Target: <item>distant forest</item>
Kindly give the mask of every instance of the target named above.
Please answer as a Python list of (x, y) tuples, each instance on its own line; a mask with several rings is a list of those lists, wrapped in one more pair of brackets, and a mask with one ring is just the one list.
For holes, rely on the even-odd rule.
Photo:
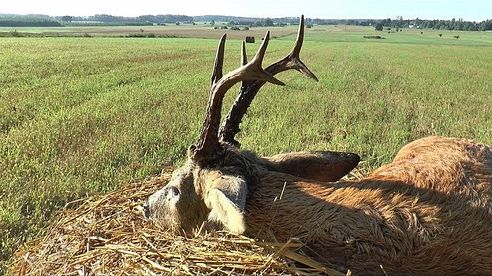
[[(27, 15), (5, 14), (0, 14), (0, 27), (52, 27), (75, 26), (96, 26), (139, 25), (194, 24), (197, 22), (205, 22), (211, 25), (219, 24), (234, 25), (240, 25), (252, 27), (259, 26), (281, 26), (298, 24), (298, 17), (266, 18), (242, 17), (214, 15), (197, 16), (175, 15), (168, 14), (164, 15), (143, 15), (136, 17), (130, 17), (116, 16), (104, 14), (97, 14), (93, 16), (82, 17), (78, 16), (53, 16), (34, 14)], [(478, 22), (465, 21), (461, 19), (442, 20), (410, 19), (404, 19), (400, 17), (396, 19), (317, 19), (307, 18), (305, 22), (309, 25), (351, 25), (372, 26), (381, 25), (385, 27), (402, 28), (409, 28), (407, 27), (426, 29), (481, 31), (492, 30), (492, 20), (490, 19)]]

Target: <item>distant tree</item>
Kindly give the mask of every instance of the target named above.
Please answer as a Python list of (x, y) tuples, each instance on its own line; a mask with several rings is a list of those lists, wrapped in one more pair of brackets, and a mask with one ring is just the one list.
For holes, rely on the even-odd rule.
[(215, 24), (215, 20), (211, 20), (210, 24), (212, 25), (210, 26), (214, 26)]
[(66, 15), (68, 16), (62, 16), (61, 19), (62, 21), (66, 22), (70, 22), (74, 19), (72, 18), (74, 17), (70, 16)]
[(156, 20), (156, 16), (152, 15), (141, 15), (143, 16), (139, 16), (135, 19), (142, 22), (151, 23), (159, 23), (157, 19)]
[(180, 22), (176, 22), (175, 25), (179, 26), (181, 23)]
[(274, 23), (272, 19), (268, 18), (265, 20), (264, 19), (263, 25), (266, 26), (274, 26)]
[(346, 25), (358, 25), (358, 21), (353, 19), (350, 19), (346, 21)]
[(383, 24), (380, 22), (375, 25), (375, 30), (378, 31), (382, 31), (383, 29)]
[(403, 28), (404, 22), (403, 17), (401, 16), (396, 17), (398, 18), (398, 21), (396, 22), (397, 26), (401, 28), (402, 26)]
[(486, 21), (482, 21), (480, 25), (480, 30), (484, 31), (491, 30), (492, 30), (492, 20), (484, 20)]
[(466, 22), (464, 26), (464, 29), (468, 31), (478, 31), (478, 25), (475, 24), (471, 22)]

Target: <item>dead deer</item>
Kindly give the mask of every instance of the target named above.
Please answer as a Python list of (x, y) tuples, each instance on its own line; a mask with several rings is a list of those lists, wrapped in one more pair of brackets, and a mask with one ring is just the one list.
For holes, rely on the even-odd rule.
[[(248, 62), (243, 42), (242, 67), (222, 76), (222, 66), (224, 53), (225, 35), (221, 39), (217, 50), (205, 120), (198, 142), (188, 149), (188, 159), (183, 166), (175, 171), (169, 183), (150, 197), (144, 207), (146, 216), (156, 223), (171, 229), (188, 232), (208, 223), (221, 227), (233, 233), (259, 235), (268, 231), (279, 241), (286, 241), (295, 236), (308, 246), (314, 259), (342, 270), (350, 269), (357, 274), (382, 274), (381, 266), (388, 274), (417, 275), (442, 275), (457, 274), (492, 275), (492, 151), (489, 146), (468, 140), (439, 137), (430, 137), (417, 140), (402, 148), (391, 163), (380, 168), (364, 179), (351, 181), (339, 181), (359, 163), (359, 156), (351, 153), (328, 152), (298, 152), (263, 158), (251, 152), (239, 150), (239, 142), (233, 139), (239, 131), (239, 124), (255, 96), (266, 82), (283, 85), (274, 75), (293, 68), (317, 81), (316, 77), (299, 59), (304, 33), (304, 24), (302, 16), (295, 47), (288, 56), (263, 70), (261, 65), (269, 40), (268, 31), (254, 59)], [(242, 81), (240, 92), (221, 128), (220, 125), (222, 100), (226, 92), (238, 81)]]

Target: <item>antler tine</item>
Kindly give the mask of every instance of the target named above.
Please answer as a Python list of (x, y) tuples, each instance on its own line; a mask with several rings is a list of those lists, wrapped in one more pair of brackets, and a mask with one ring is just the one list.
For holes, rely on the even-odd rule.
[(237, 69), (238, 75), (242, 76), (242, 80), (259, 80), (279, 85), (286, 85), (279, 80), (275, 78), (268, 72), (262, 69), (261, 65), (265, 55), (266, 51), (270, 38), (270, 33), (271, 32), (267, 31), (264, 38), (262, 43), (256, 54), (251, 61), (242, 67)]
[[(243, 84), (239, 94), (230, 110), (220, 131), (220, 137), (221, 141), (238, 146), (241, 144), (233, 138), (240, 130), (239, 125), (241, 121), (252, 101), (265, 82), (261, 80), (257, 80), (247, 84)], [(293, 48), (289, 54), (283, 59), (272, 64), (265, 69), (266, 72), (273, 76), (281, 72), (294, 69), (304, 74), (313, 80), (318, 81), (317, 77), (309, 69), (300, 59), (300, 53), (304, 38), (304, 17), (302, 14), (300, 21), (297, 37)]]
[(300, 50), (301, 50), (304, 38), (304, 15), (301, 15), (298, 31), (294, 47), (289, 55), (292, 56), (299, 58)]
[(224, 34), (220, 39), (218, 47), (214, 64), (213, 71), (211, 79), (211, 83), (212, 87), (221, 77), (222, 79), (223, 72), (222, 72), (224, 57), (225, 43), (227, 35), (228, 34)]
[(243, 66), (247, 64), (247, 57), (245, 41), (243, 39), (242, 44), (241, 54), (242, 58), (241, 61), (241, 66)]
[[(247, 64), (248, 63), (247, 60), (246, 45), (244, 40), (242, 41), (241, 58), (241, 65), (243, 66)], [(243, 80), (241, 84), (241, 90), (245, 87), (251, 84), (255, 80)]]
[(304, 38), (304, 15), (301, 15), (301, 17), (297, 36), (294, 47), (290, 53), (285, 59), (289, 60), (290, 63), (294, 63), (287, 65), (290, 69), (294, 69), (304, 74), (310, 78), (316, 81), (318, 81), (318, 79), (310, 70), (300, 59), (300, 53), (302, 46)]
[[(269, 82), (280, 85), (284, 85), (284, 83), (274, 77), (266, 71), (262, 69), (261, 65), (268, 45), (269, 37), (269, 32), (267, 32), (262, 44), (257, 53), (251, 61), (240, 67), (217, 79), (222, 73), (222, 66), (224, 49), (223, 44), (225, 40), (225, 36), (223, 36), (219, 45), (212, 78), (212, 85), (210, 90), (205, 120), (202, 129), (198, 143), (190, 147), (189, 152), (189, 156), (199, 163), (212, 157), (219, 144), (218, 135), (221, 113), (222, 101), (227, 91), (235, 84), (240, 81), (247, 81), (260, 80), (264, 83)], [(245, 51), (243, 49), (243, 58), (242, 62), (244, 62)]]

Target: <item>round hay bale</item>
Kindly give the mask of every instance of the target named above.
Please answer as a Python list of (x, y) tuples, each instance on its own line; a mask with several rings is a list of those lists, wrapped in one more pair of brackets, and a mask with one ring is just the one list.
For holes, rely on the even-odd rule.
[[(286, 244), (264, 243), (242, 236), (231, 235), (224, 232), (197, 234), (192, 237), (174, 234), (161, 229), (146, 221), (142, 213), (141, 206), (146, 199), (169, 180), (170, 174), (166, 173), (161, 176), (145, 181), (128, 185), (116, 191), (103, 195), (90, 197), (67, 205), (48, 228), (43, 236), (23, 246), (12, 258), (9, 273), (19, 275), (102, 275), (127, 274), (131, 275), (184, 274), (190, 275), (203, 274), (294, 274), (333, 273), (303, 255), (293, 251), (303, 246), (293, 241)], [(303, 268), (298, 268), (298, 261), (304, 263)], [(294, 262), (288, 258), (298, 259)]]

